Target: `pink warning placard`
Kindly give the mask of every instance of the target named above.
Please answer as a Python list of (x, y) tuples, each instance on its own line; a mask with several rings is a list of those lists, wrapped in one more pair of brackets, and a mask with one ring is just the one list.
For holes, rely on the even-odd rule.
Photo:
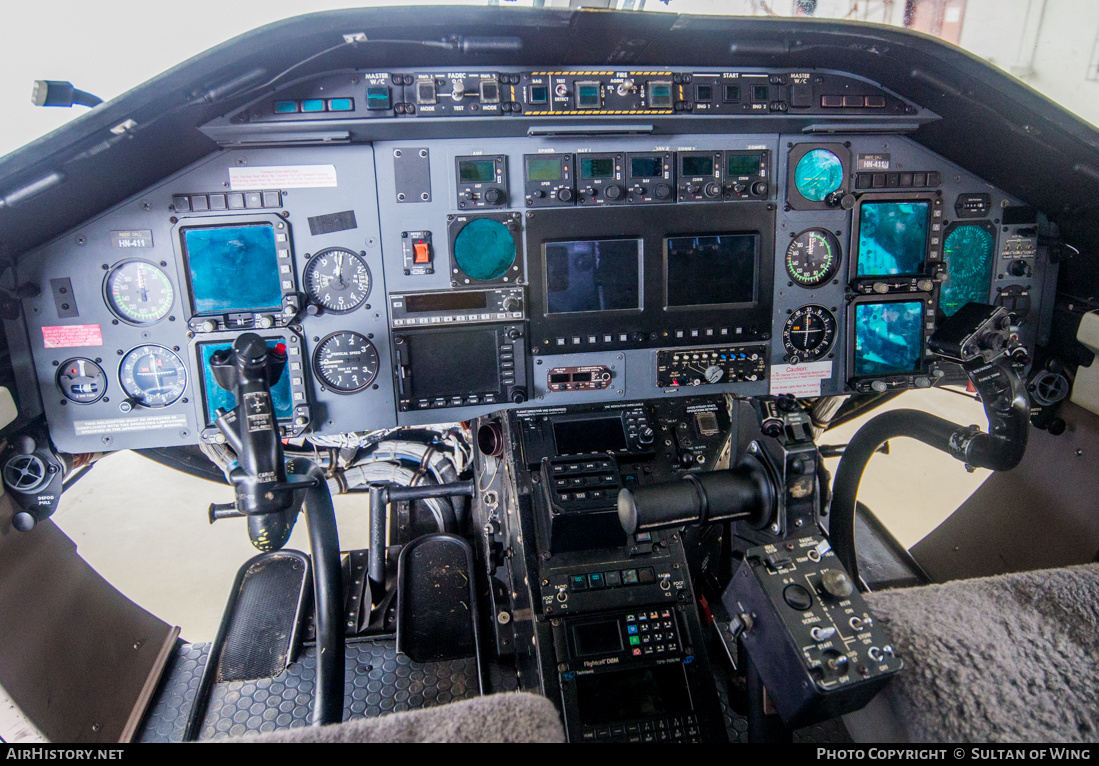
[(98, 323), (88, 325), (44, 326), (42, 330), (45, 348), (66, 348), (90, 346), (103, 346), (103, 340), (101, 327)]

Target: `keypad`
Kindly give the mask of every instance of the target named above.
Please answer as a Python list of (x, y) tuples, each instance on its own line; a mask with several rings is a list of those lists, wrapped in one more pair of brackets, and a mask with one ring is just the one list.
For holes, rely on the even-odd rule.
[(677, 631), (675, 618), (670, 609), (647, 609), (626, 615), (625, 623), (630, 654), (635, 657), (657, 656), (678, 651)]
[(585, 460), (554, 462), (548, 465), (547, 478), (552, 489), (553, 503), (564, 510), (577, 510), (608, 506), (613, 506), (617, 501), (618, 492), (621, 486), (618, 478), (616, 461), (609, 459), (583, 459)]
[(584, 727), (580, 734), (580, 742), (616, 742), (639, 743), (676, 742), (701, 742), (700, 730), (697, 716), (693, 714), (623, 723), (600, 727)]

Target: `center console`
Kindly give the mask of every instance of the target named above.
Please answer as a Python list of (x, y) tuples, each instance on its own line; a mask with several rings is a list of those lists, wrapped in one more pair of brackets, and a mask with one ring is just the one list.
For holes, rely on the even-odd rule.
[(484, 525), (483, 551), (491, 576), (498, 651), (513, 653), (522, 686), (537, 684), (541, 692), (560, 702), (568, 735), (572, 741), (725, 741), (726, 733), (707, 648), (707, 633), (692, 581), (700, 557), (718, 554), (718, 534), (705, 532), (687, 542), (679, 531), (669, 529), (626, 535), (618, 518), (617, 499), (620, 489), (643, 487), (727, 463), (732, 422), (723, 396), (701, 396), (662, 401), (516, 410), (478, 421), (482, 451), (478, 466), (480, 497), (475, 505)]

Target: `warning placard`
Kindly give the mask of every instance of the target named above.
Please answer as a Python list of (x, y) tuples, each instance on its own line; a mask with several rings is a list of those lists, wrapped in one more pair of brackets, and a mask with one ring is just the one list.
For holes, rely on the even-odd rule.
[(172, 428), (186, 428), (188, 424), (186, 415), (152, 415), (139, 417), (90, 420), (74, 420), (74, 431), (77, 436), (122, 433), (136, 431), (145, 431)]
[(788, 364), (771, 365), (770, 390), (771, 395), (790, 394), (798, 398), (805, 397), (815, 397), (820, 395), (822, 379), (831, 378), (832, 370), (832, 361), (824, 361), (794, 365)]
[(256, 167), (235, 167), (228, 170), (231, 189), (235, 191), (271, 189), (337, 187), (337, 177), (334, 165), (319, 165), (270, 166)]
[(44, 348), (65, 348), (91, 346), (103, 346), (103, 340), (101, 327), (98, 323), (88, 325), (46, 326), (42, 328)]

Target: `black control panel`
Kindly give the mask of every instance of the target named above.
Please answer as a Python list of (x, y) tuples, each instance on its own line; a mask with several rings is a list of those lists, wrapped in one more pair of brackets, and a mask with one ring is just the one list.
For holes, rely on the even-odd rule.
[(554, 620), (553, 633), (566, 729), (570, 741), (638, 743), (724, 741), (726, 737), (715, 694), (713, 678), (706, 657), (694, 654), (701, 635), (692, 628), (697, 615), (681, 606), (669, 605), (635, 609), (589, 617)]
[(744, 646), (760, 674), (771, 700), (787, 725), (801, 725), (829, 718), (863, 707), (904, 665), (896, 655), (885, 630), (879, 624), (824, 538), (814, 535), (777, 543), (750, 548), (721, 600), (729, 614), (742, 623)]
[(767, 375), (767, 351), (765, 346), (719, 346), (676, 350), (662, 350), (657, 353), (657, 385), (675, 387), (762, 380)]
[[(500, 459), (512, 466), (503, 479), (486, 469), (478, 480), (511, 511), (491, 513), (484, 527), (486, 552), (512, 547), (498, 559), (513, 582), (494, 590), (496, 612), (528, 609), (537, 617), (531, 625), (541, 636), (540, 675), (551, 680), (548, 694), (560, 693), (568, 737), (574, 741), (724, 741), (726, 736), (691, 577), (692, 556), (701, 550), (717, 554), (717, 536), (688, 544), (678, 530), (667, 529), (626, 535), (617, 513), (619, 490), (652, 484), (720, 464), (734, 426), (722, 396), (699, 396), (665, 401), (514, 410), (477, 423), (502, 447)], [(522, 625), (496, 623), (498, 646), (503, 646)], [(529, 608), (515, 603), (520, 594), (530, 598)]]

